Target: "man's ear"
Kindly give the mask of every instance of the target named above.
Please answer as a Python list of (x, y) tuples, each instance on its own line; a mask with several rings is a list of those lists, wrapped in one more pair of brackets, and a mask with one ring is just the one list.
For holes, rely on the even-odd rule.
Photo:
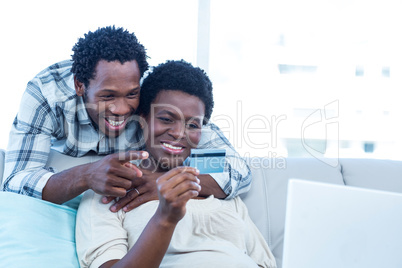
[(85, 92), (85, 87), (83, 83), (79, 82), (75, 75), (74, 76), (74, 83), (76, 94), (79, 96), (83, 96)]
[(145, 129), (143, 128), (145, 127), (147, 123), (146, 124), (145, 116), (142, 115), (144, 114), (140, 114), (139, 117), (139, 122), (141, 129)]

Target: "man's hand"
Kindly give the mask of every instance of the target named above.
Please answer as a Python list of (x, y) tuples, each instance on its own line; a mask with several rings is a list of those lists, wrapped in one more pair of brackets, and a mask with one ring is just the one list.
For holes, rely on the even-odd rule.
[(133, 180), (142, 176), (142, 171), (134, 165), (129, 166), (127, 165), (128, 161), (147, 158), (149, 153), (140, 151), (127, 151), (129, 152), (121, 153), (111, 154), (96, 162), (88, 165), (84, 175), (89, 189), (91, 189), (98, 194), (116, 197), (124, 197), (129, 189), (133, 188)]
[[(158, 199), (156, 180), (163, 175), (167, 173), (163, 172), (153, 172), (139, 168), (129, 162), (125, 165), (135, 170), (139, 169), (142, 173), (142, 177), (138, 177), (133, 180), (133, 188), (127, 192), (127, 195), (120, 199), (114, 204), (110, 207), (110, 211), (115, 212), (119, 211), (121, 209), (126, 212), (128, 212), (137, 207), (149, 201)], [(202, 189), (198, 196), (207, 197), (214, 194), (214, 197), (224, 199), (226, 195), (216, 182), (210, 175), (206, 174), (200, 175), (199, 173), (198, 178), (201, 182), (200, 183)], [(102, 202), (106, 204), (110, 203), (116, 197), (106, 196), (102, 198)]]
[[(137, 172), (138, 169), (143, 175), (140, 177), (136, 177), (132, 182), (132, 188), (124, 197), (119, 199), (116, 203), (112, 205), (110, 209), (112, 212), (116, 212), (122, 209), (126, 212), (130, 211), (135, 208), (149, 201), (154, 200), (158, 200), (158, 196), (156, 180), (166, 172), (154, 172), (142, 169), (130, 163), (127, 163), (126, 166), (132, 169)], [(104, 197), (101, 201), (105, 204), (110, 203), (115, 197)]]

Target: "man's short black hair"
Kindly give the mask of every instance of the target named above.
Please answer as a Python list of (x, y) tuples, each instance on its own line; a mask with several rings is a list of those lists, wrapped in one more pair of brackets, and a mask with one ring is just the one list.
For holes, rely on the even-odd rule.
[(135, 34), (121, 28), (117, 28), (114, 26), (108, 26), (103, 28), (98, 28), (96, 31), (92, 32), (91, 31), (84, 35), (84, 38), (80, 38), (73, 48), (73, 53), (72, 57), (73, 63), (71, 71), (76, 77), (78, 81), (82, 83), (88, 88), (89, 80), (94, 78), (96, 66), (101, 59), (109, 62), (114, 61), (120, 61), (122, 64), (129, 61), (136, 60), (139, 68), (141, 77), (147, 71), (149, 66), (147, 60), (146, 51), (143, 45), (139, 43)]
[(204, 124), (210, 119), (214, 105), (212, 89), (212, 84), (206, 73), (200, 68), (192, 66), (190, 63), (181, 60), (179, 61), (168, 61), (153, 68), (152, 72), (144, 79), (141, 87), (140, 102), (138, 112), (146, 117), (150, 112), (151, 104), (155, 99), (159, 92), (165, 90), (178, 90), (197, 97), (205, 104), (205, 117)]

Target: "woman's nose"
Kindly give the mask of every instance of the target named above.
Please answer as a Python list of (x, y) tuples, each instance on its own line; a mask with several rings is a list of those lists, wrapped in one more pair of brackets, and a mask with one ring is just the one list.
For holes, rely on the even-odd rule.
[(186, 133), (185, 132), (185, 125), (183, 122), (179, 121), (178, 121), (173, 124), (172, 124), (170, 129), (169, 130), (168, 134), (172, 136), (175, 140), (179, 140), (184, 138)]

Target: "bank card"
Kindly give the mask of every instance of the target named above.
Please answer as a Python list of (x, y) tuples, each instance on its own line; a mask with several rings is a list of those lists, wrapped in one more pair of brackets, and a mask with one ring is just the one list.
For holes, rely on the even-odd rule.
[(219, 173), (224, 171), (226, 153), (226, 149), (192, 149), (190, 157), (190, 166), (197, 168), (200, 172), (200, 174)]

